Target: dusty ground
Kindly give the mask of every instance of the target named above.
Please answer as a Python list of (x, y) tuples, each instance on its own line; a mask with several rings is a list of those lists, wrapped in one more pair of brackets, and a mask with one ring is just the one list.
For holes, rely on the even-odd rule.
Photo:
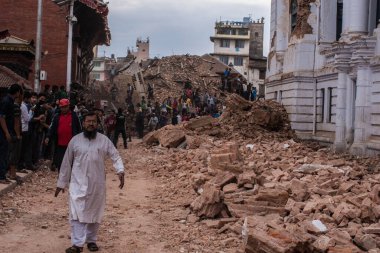
[[(185, 221), (189, 213), (186, 207), (190, 200), (184, 194), (182, 199), (174, 196), (177, 194), (168, 194), (167, 186), (171, 184), (170, 178), (164, 177), (153, 177), (151, 165), (152, 159), (160, 159), (160, 155), (141, 146), (135, 139), (128, 150), (119, 149), (125, 161), (127, 171), (125, 188), (121, 191), (118, 187), (118, 181), (109, 162), (107, 162), (107, 203), (106, 214), (100, 228), (98, 242), (102, 252), (121, 252), (125, 253), (154, 252), (235, 252), (239, 244), (236, 240), (230, 240), (228, 234), (218, 234), (216, 229), (211, 229), (201, 222), (191, 223)], [(54, 193), (57, 174), (45, 168), (34, 174), (32, 178), (12, 192), (0, 198), (0, 238), (1, 252), (26, 252), (30, 253), (39, 252), (62, 252), (71, 245), (68, 221), (67, 192), (55, 198)], [(191, 190), (181, 189), (184, 193), (188, 191), (191, 197)], [(89, 252), (86, 248), (83, 252)]]

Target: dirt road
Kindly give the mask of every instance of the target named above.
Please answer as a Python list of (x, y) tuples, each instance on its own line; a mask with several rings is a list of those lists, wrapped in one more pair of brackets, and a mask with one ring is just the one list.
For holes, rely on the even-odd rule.
[[(181, 204), (183, 200), (165, 196), (165, 186), (170, 180), (162, 178), (154, 178), (150, 172), (150, 159), (161, 159), (154, 153), (148, 152), (139, 147), (138, 141), (134, 141), (128, 150), (119, 149), (125, 162), (126, 168), (126, 183), (123, 191), (118, 188), (118, 181), (110, 162), (107, 160), (107, 204), (105, 217), (99, 231), (98, 242), (101, 252), (140, 253), (175, 252), (235, 252), (233, 247), (227, 247), (218, 240), (224, 240), (228, 237), (218, 235), (215, 230), (210, 230), (203, 224), (199, 222), (190, 224), (185, 221), (189, 211)], [(1, 252), (23, 253), (62, 252), (71, 245), (70, 238), (70, 228), (68, 222), (67, 192), (55, 198), (54, 194), (57, 174), (45, 168), (39, 171), (29, 180), (12, 192), (0, 198), (0, 238)], [(89, 252), (86, 248), (83, 252)]]

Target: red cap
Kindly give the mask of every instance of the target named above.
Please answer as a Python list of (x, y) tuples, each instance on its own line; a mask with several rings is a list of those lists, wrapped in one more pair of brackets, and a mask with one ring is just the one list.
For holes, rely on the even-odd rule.
[(59, 106), (62, 107), (70, 105), (69, 99), (61, 99), (59, 102)]

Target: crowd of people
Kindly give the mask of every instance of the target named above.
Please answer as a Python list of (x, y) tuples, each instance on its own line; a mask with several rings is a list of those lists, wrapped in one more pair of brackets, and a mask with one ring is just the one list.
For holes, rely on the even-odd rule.
[[(133, 103), (133, 85), (128, 85), (125, 104), (117, 109), (97, 109), (92, 101), (87, 101), (74, 90), (69, 94), (65, 91), (65, 87), (50, 86), (46, 85), (43, 92), (39, 93), (24, 91), (20, 85), (14, 84), (8, 90), (8, 94), (2, 98), (0, 105), (0, 183), (8, 184), (13, 180), (18, 180), (16, 171), (36, 170), (40, 161), (45, 160), (52, 160), (50, 170), (59, 170), (70, 139), (82, 131), (83, 116), (90, 112), (95, 112), (98, 118), (97, 132), (104, 134), (112, 141), (116, 147), (121, 134), (124, 148), (128, 148), (128, 141), (132, 140), (133, 134), (142, 139), (146, 132), (153, 131), (170, 124), (175, 125), (199, 116), (208, 115), (218, 117), (222, 114), (223, 106), (216, 93), (212, 94), (192, 87), (191, 82), (186, 82), (182, 92), (176, 97), (168, 97), (160, 102), (155, 99), (153, 85), (148, 84), (148, 98), (142, 97), (139, 102)], [(229, 77), (229, 68), (222, 77), (222, 90), (232, 91), (249, 100), (255, 100), (257, 95), (256, 88), (251, 85)]]
[(242, 79), (244, 78), (239, 74), (233, 77), (231, 74), (231, 68), (226, 68), (223, 74), (221, 82), (221, 90), (223, 91), (227, 91), (231, 93), (236, 93), (240, 95), (244, 98), (251, 101), (254, 101), (258, 98), (257, 89), (252, 83), (248, 83)]
[(106, 130), (106, 135), (113, 140), (114, 144), (116, 144), (121, 133), (124, 146), (127, 149), (127, 140), (131, 141), (131, 136), (135, 134), (139, 138), (143, 138), (144, 133), (156, 130), (169, 124), (175, 125), (195, 117), (209, 114), (215, 117), (220, 116), (221, 107), (216, 94), (211, 94), (207, 92), (202, 92), (198, 89), (194, 90), (189, 82), (184, 85), (183, 92), (176, 97), (167, 97), (160, 103), (154, 97), (153, 85), (148, 84), (148, 100), (144, 96), (137, 103), (133, 103), (133, 87), (128, 85), (125, 108), (118, 108), (117, 112), (114, 110), (109, 110), (106, 116), (99, 119)]
[(38, 94), (34, 92), (26, 91), (18, 84), (13, 84), (8, 89), (7, 94), (1, 99), (0, 106), (0, 183), (5, 184), (11, 183), (10, 179), (19, 181), (16, 172), (27, 172), (24, 170), (36, 170), (42, 160), (52, 160), (51, 170), (59, 170), (64, 155), (68, 144), (71, 138), (82, 131), (81, 119), (86, 111), (84, 97), (78, 97), (75, 90), (69, 94), (65, 91), (65, 86), (60, 87), (54, 86), (50, 90), (50, 86), (46, 85), (43, 92)]

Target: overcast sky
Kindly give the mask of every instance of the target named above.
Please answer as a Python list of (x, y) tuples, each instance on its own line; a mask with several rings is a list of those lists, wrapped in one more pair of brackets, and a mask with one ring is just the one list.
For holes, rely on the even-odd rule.
[(200, 55), (213, 52), (213, 43), (209, 40), (210, 36), (214, 34), (214, 29), (215, 21), (219, 20), (242, 21), (243, 17), (251, 15), (254, 20), (265, 17), (265, 24), (264, 53), (266, 56), (268, 52), (269, 42), (270, 0), (109, 0), (109, 6), (110, 12), (108, 18), (112, 38), (110, 47), (101, 47), (99, 50), (99, 56), (114, 54), (119, 57), (126, 55), (127, 48), (135, 48), (136, 39), (150, 37), (150, 57), (159, 57), (171, 55), (185, 54)]

